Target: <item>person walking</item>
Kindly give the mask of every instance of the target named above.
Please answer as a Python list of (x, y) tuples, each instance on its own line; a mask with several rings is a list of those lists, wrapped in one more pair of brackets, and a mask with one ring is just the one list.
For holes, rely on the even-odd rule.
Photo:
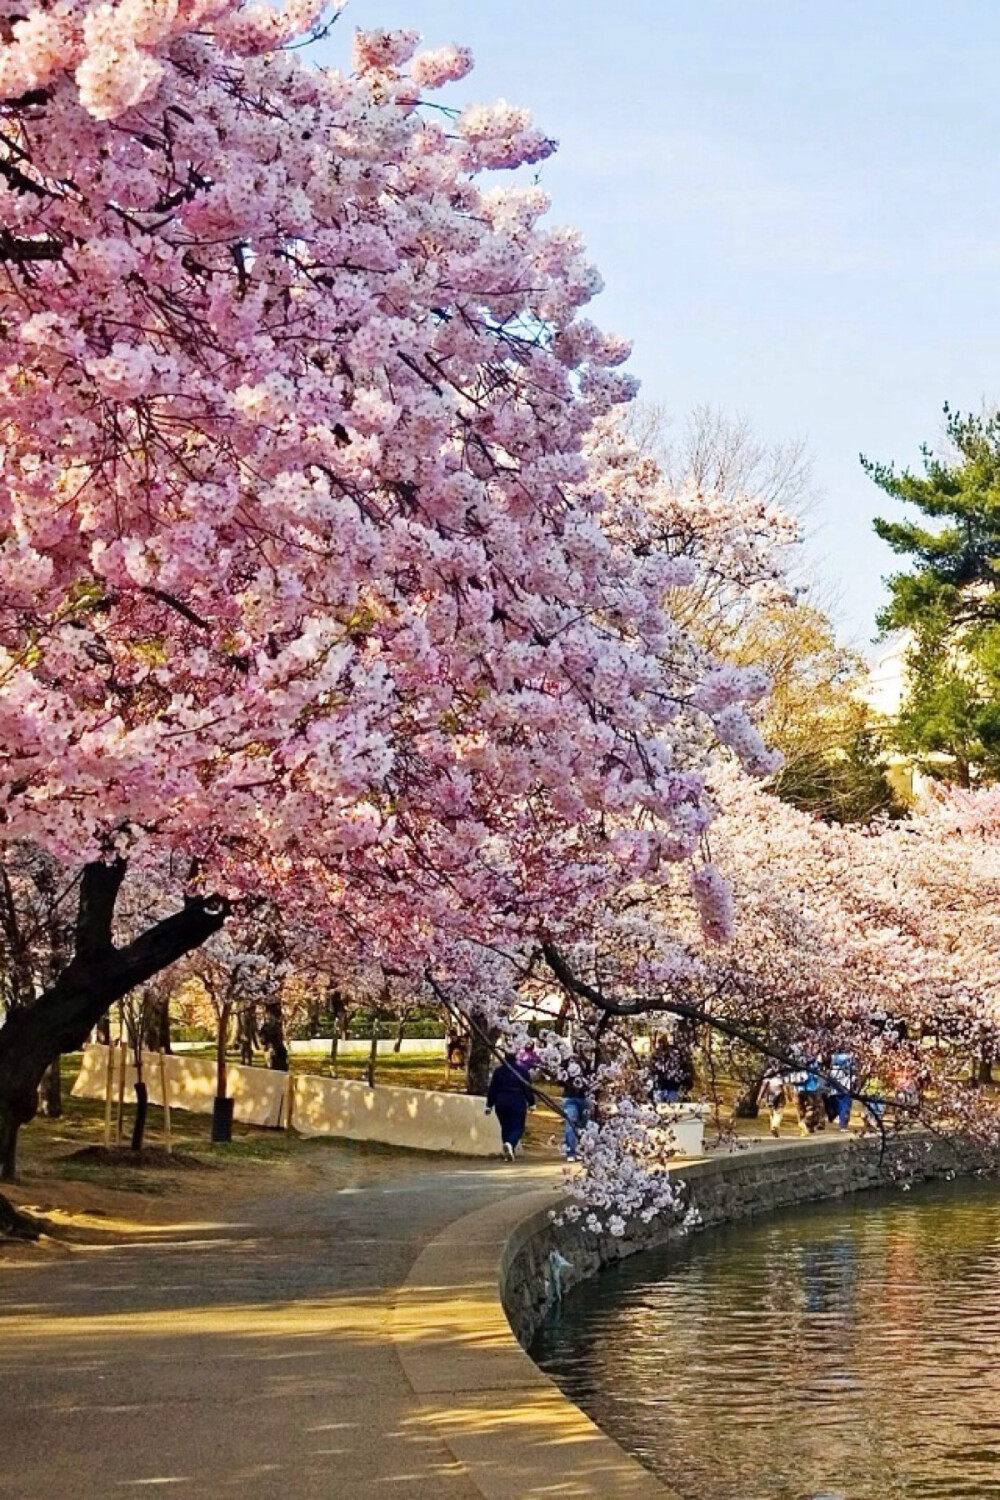
[(804, 1135), (813, 1134), (816, 1130), (824, 1128), (823, 1092), (820, 1078), (817, 1070), (818, 1064), (812, 1060), (795, 1078), (796, 1100), (800, 1132)]
[(518, 1066), (515, 1052), (507, 1052), (502, 1063), (495, 1068), (488, 1084), (485, 1112), (489, 1114), (495, 1109), (501, 1132), (503, 1156), (512, 1162), (524, 1132), (527, 1110), (534, 1107), (535, 1095), (530, 1083)]
[(833, 1086), (829, 1095), (830, 1105), (828, 1112), (831, 1122), (835, 1119), (839, 1130), (846, 1130), (849, 1126), (852, 1109), (852, 1094), (854, 1090), (854, 1075), (853, 1060), (850, 1053), (844, 1051), (834, 1052), (831, 1058), (830, 1076)]
[(688, 1075), (685, 1059), (681, 1049), (671, 1037), (664, 1034), (659, 1037), (650, 1056), (650, 1091), (654, 1104), (673, 1104), (681, 1099)]
[(565, 1084), (562, 1102), (562, 1111), (564, 1122), (564, 1132), (563, 1153), (568, 1161), (576, 1161), (579, 1138), (579, 1132), (586, 1123), (588, 1100), (586, 1087), (581, 1079), (570, 1077)]
[(762, 1082), (758, 1097), (758, 1104), (768, 1109), (770, 1130), (772, 1137), (779, 1137), (787, 1099), (787, 1092), (784, 1077), (780, 1072), (775, 1071), (767, 1075)]

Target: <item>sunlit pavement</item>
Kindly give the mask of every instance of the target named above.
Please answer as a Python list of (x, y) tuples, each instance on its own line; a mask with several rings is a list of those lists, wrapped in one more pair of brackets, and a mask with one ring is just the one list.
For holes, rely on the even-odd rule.
[(390, 1333), (394, 1296), (420, 1252), (449, 1222), (508, 1195), (559, 1181), (559, 1165), (441, 1162), (400, 1154), (398, 1175), (386, 1174), (384, 1159), (376, 1181), (325, 1191), (321, 1175), (311, 1184), (241, 1207), (237, 1222), (174, 1224), (157, 1235), (144, 1230), (122, 1244), (74, 1247), (43, 1260), (8, 1256), (0, 1265), (0, 1494), (23, 1500), (93, 1500), (162, 1490), (188, 1500), (233, 1494), (243, 1500), (427, 1496), (439, 1500), (479, 1495), (444, 1442), (415, 1417), (416, 1400)]

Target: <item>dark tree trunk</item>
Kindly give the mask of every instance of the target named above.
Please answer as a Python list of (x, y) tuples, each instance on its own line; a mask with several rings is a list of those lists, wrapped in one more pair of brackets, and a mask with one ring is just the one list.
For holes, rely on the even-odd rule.
[(61, 1118), (63, 1113), (62, 1102), (61, 1073), (58, 1060), (46, 1070), (39, 1088), (39, 1112), (43, 1117), (52, 1119)]
[(20, 1212), (4, 1197), (0, 1194), (0, 1238), (35, 1240), (39, 1239), (40, 1227), (33, 1218)]
[(148, 1089), (144, 1080), (136, 1080), (134, 1087), (136, 1099), (136, 1111), (130, 1143), (131, 1150), (137, 1153), (142, 1150), (148, 1110)]
[(0, 1180), (13, 1180), (16, 1166), (16, 1151), (19, 1122), (6, 1120), (0, 1114)]
[(746, 1084), (743, 1090), (738, 1096), (733, 1107), (733, 1117), (740, 1119), (757, 1119), (760, 1113), (759, 1096), (764, 1077), (763, 1072)]
[(228, 1001), (223, 1003), (219, 1012), (216, 1047), (216, 1098), (222, 1099), (227, 1097), (227, 1048), (232, 1005)]
[(171, 1054), (171, 1042), (169, 1006), (169, 997), (165, 995), (149, 1001), (146, 1023), (144, 1027), (144, 1046), (150, 1051)]
[(32, 1119), (38, 1109), (38, 1087), (46, 1071), (63, 1053), (77, 1050), (112, 1004), (220, 930), (229, 908), (218, 898), (199, 898), (186, 902), (182, 910), (152, 927), (120, 949), (111, 942), (114, 907), (125, 873), (125, 861), (117, 860), (108, 864), (87, 864), (81, 878), (73, 957), (68, 965), (32, 1005), (11, 1012), (0, 1029), (0, 1179), (11, 1180), (16, 1170), (16, 1144), (19, 1127)]
[(286, 1073), (289, 1067), (288, 1050), (284, 1034), (282, 1010), (280, 1002), (270, 1002), (264, 1006), (264, 1018), (259, 1028), (259, 1034), (262, 1045), (266, 1048), (268, 1068)]
[(252, 1005), (248, 1005), (239, 1011), (237, 1017), (237, 1033), (239, 1054), (241, 1063), (245, 1066), (253, 1066), (254, 1048), (257, 1041), (257, 1029), (255, 1009)]
[(494, 1055), (491, 1044), (495, 1043), (499, 1032), (489, 1030), (486, 1016), (480, 1012), (472, 1012), (470, 1019), (470, 1031), (467, 1067), (467, 1092), (471, 1095), (486, 1095), (494, 1061)]
[(378, 1047), (380, 1029), (378, 1012), (373, 1014), (370, 1049), (367, 1070), (367, 1082), (369, 1088), (374, 1088), (375, 1082)]
[(394, 1054), (400, 1054), (404, 1037), (405, 1027), (409, 1016), (409, 1012), (404, 1012), (398, 1023), (396, 1036), (393, 1048)]

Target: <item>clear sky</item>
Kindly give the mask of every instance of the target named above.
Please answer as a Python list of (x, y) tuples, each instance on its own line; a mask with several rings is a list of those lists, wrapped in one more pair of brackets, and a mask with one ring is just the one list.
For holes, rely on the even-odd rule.
[(860, 471), (857, 453), (916, 465), (921, 441), (939, 438), (944, 400), (964, 410), (1000, 396), (1000, 195), (996, 190), (1000, 143), (1000, 4), (995, 0), (627, 0), (601, 4), (572, 0), (351, 0), (325, 55), (342, 58), (353, 26), (416, 26), (431, 45), (454, 40), (473, 46), (478, 68), (452, 94), (456, 103), (502, 96), (531, 107), (540, 126), (560, 140), (560, 152), (541, 172), (557, 220), (580, 226), (607, 285), (591, 312), (599, 323), (634, 338), (633, 370), (643, 381), (643, 394), (679, 415), (705, 401), (746, 416), (767, 439), (805, 438), (813, 453), (821, 495), (811, 549), (817, 570), (839, 594), (842, 623), (858, 645), (867, 642), (892, 557), (870, 530), (871, 515), (891, 508)]

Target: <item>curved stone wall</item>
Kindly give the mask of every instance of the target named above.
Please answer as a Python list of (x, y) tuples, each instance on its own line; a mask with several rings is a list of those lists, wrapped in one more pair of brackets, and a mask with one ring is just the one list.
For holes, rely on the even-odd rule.
[[(939, 1137), (908, 1137), (884, 1154), (879, 1139), (835, 1136), (756, 1147), (679, 1166), (672, 1175), (682, 1184), (685, 1203), (698, 1212), (698, 1230), (787, 1207), (905, 1181), (931, 1180), (973, 1171), (976, 1163), (955, 1144)], [(634, 1221), (623, 1238), (589, 1231), (579, 1223), (554, 1223), (549, 1208), (528, 1216), (512, 1233), (501, 1256), (500, 1294), (510, 1325), (523, 1347), (527, 1347), (556, 1295), (551, 1257), (554, 1250), (570, 1264), (559, 1271), (563, 1293), (609, 1264), (648, 1248), (667, 1244), (689, 1234), (674, 1221), (657, 1218), (646, 1224)]]

